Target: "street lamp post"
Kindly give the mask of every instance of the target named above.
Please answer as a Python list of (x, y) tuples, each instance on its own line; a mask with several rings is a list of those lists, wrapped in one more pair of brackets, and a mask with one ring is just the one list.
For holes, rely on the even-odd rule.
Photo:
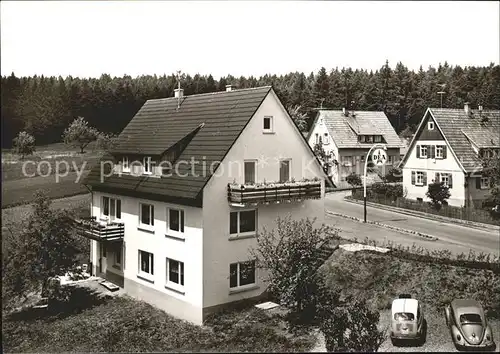
[(369, 150), (366, 157), (365, 161), (364, 170), (364, 178), (363, 182), (364, 186), (364, 221), (366, 224), (367, 220), (367, 203), (366, 188), (366, 184), (367, 166), (369, 157), (374, 148), (384, 149), (383, 150), (379, 150), (379, 155), (382, 154), (382, 158), (379, 158), (378, 154), (377, 156), (377, 162), (380, 161), (379, 166), (381, 163), (381, 165), (385, 164), (385, 160), (387, 159), (385, 152), (387, 149), (386, 145), (382, 144), (374, 144)]

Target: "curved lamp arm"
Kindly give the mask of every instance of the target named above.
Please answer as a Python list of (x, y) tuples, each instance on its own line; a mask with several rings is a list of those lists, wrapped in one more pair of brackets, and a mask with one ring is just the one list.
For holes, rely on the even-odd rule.
[(366, 198), (366, 183), (367, 167), (368, 159), (370, 155), (374, 148), (378, 148), (376, 147), (382, 148), (385, 150), (387, 150), (387, 145), (378, 143), (373, 145), (372, 146), (369, 150), (366, 157), (364, 167), (364, 178), (363, 182), (364, 186), (364, 198)]

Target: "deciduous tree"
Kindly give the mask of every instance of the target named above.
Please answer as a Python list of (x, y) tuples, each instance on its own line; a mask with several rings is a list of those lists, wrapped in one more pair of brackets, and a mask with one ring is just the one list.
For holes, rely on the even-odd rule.
[(44, 192), (38, 190), (35, 194), (35, 199), (32, 212), (27, 221), (22, 232), (17, 237), (12, 239), (7, 256), (3, 260), (3, 280), (4, 290), (12, 296), (22, 296), (33, 290), (38, 289), (40, 285), (45, 286), (51, 277), (63, 274), (74, 266), (77, 254), (82, 251), (78, 238), (74, 233), (72, 215), (65, 210), (51, 208), (51, 201)]
[(21, 131), (13, 141), (14, 151), (18, 154), (20, 154), (22, 160), (27, 155), (32, 155), (35, 150), (35, 138), (30, 134), (25, 131)]
[(294, 106), (288, 107), (288, 111), (292, 119), (296, 124), (301, 132), (306, 132), (308, 127), (307, 122), (307, 114), (301, 110), (301, 106), (300, 105), (296, 105)]
[(323, 225), (319, 227), (314, 227), (314, 220), (309, 219), (293, 220), (289, 217), (277, 219), (276, 229), (270, 230), (265, 229), (257, 235), (257, 247), (251, 250), (251, 254), (256, 260), (258, 267), (264, 270), (268, 291), (276, 297), (282, 305), (289, 307), (293, 312), (300, 313), (302, 309), (307, 308), (313, 291), (311, 287), (315, 284), (315, 279), (317, 271), (324, 261), (322, 253), (324, 247), (335, 244), (338, 239), (338, 231), (332, 227)]
[(87, 121), (82, 117), (77, 117), (64, 132), (62, 138), (66, 144), (75, 146), (80, 148), (80, 153), (84, 153), (84, 149), (88, 146), (88, 144), (97, 139), (100, 133), (94, 128), (89, 126)]

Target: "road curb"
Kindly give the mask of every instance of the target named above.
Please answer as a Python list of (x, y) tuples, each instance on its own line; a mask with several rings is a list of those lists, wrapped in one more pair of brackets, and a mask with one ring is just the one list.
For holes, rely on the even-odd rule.
[[(395, 212), (406, 215), (423, 218), (431, 220), (444, 222), (449, 224), (453, 224), (468, 227), (478, 229), (496, 231), (500, 231), (500, 227), (494, 225), (479, 223), (458, 219), (454, 219), (445, 217), (437, 216), (422, 212), (408, 211), (404, 209), (396, 207), (388, 206), (382, 204), (371, 202), (367, 202), (367, 206), (375, 207), (379, 209)], [(345, 198), (344, 197), (344, 201), (360, 205), (364, 205), (362, 201)]]
[[(437, 241), (438, 239), (437, 237), (423, 233), (412, 230), (409, 230), (389, 225), (374, 221), (367, 220), (366, 224), (371, 224), (395, 231), (396, 231), (417, 236), (424, 238), (430, 241)], [(364, 223), (363, 220), (356, 217), (329, 211), (325, 211), (327, 215), (336, 216)]]

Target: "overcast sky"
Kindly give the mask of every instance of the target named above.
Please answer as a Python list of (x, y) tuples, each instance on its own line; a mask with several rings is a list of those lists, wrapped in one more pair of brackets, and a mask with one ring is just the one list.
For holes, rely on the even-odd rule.
[(216, 79), (223, 75), (243, 75), (284, 74), (292, 71), (315, 72), (323, 66), (328, 70), (335, 67), (378, 69), (388, 60), (392, 68), (399, 60), (412, 69), (447, 62), (453, 65), (487, 65), (491, 62), (499, 63), (499, 22), (500, 10), (498, 2), (390, 2), (332, 1), (256, 2), (226, 1), (179, 2), (85, 1), (29, 2), (1, 1), (1, 73), (8, 76), (13, 70), (17, 76), (42, 75), (97, 77), (106, 72), (112, 76), (171, 73), (177, 70), (190, 74), (212, 74)]

